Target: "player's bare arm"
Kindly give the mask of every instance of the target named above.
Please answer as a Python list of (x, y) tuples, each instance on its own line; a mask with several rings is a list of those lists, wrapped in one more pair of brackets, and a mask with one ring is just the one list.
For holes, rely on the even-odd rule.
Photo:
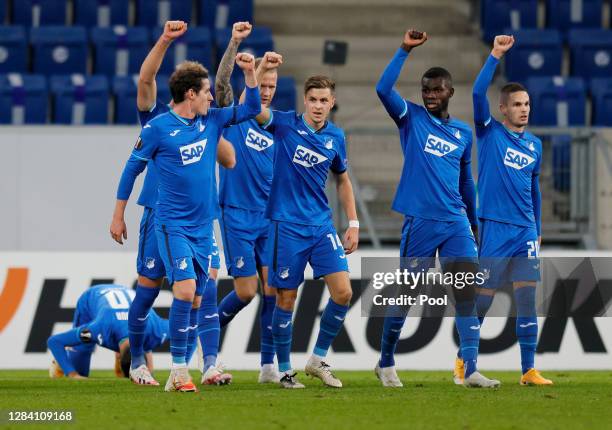
[(337, 193), (341, 204), (350, 224), (355, 225), (353, 226), (349, 225), (349, 227), (346, 231), (343, 238), (343, 245), (346, 253), (349, 254), (353, 252), (357, 249), (359, 240), (359, 231), (355, 201), (352, 184), (349, 174), (346, 171), (336, 176), (337, 180)]
[(222, 137), (220, 137), (218, 146), (217, 151), (217, 162), (225, 168), (231, 169), (235, 167), (236, 163), (235, 150), (233, 146), (229, 141)]
[(187, 23), (180, 21), (167, 21), (164, 26), (164, 31), (145, 59), (140, 69), (137, 93), (137, 106), (140, 111), (145, 111), (149, 110), (153, 107), (156, 100), (156, 85), (155, 78), (168, 48), (173, 41), (184, 34), (187, 30)]
[(110, 233), (112, 238), (117, 242), (122, 245), (123, 244), (123, 240), (127, 240), (127, 229), (126, 224), (124, 219), (125, 209), (127, 205), (127, 200), (117, 200), (110, 228)]
[(499, 60), (511, 49), (514, 44), (514, 37), (507, 35), (497, 35), (494, 40), (494, 44), (491, 53), (492, 57), (493, 56)]
[[(266, 52), (263, 57), (261, 62), (257, 70), (257, 77), (258, 81), (267, 71), (271, 70), (276, 69), (282, 65), (283, 61), (283, 56), (275, 52)], [(260, 114), (256, 117), (256, 121), (261, 125), (265, 124), (269, 121), (270, 117), (270, 109), (267, 107), (262, 105), (262, 110)]]
[(215, 96), (216, 102), (219, 107), (226, 107), (232, 104), (234, 96), (230, 81), (231, 76), (234, 66), (234, 61), (236, 57), (240, 43), (250, 35), (253, 26), (248, 22), (235, 22), (232, 28), (232, 36), (218, 67), (215, 85)]

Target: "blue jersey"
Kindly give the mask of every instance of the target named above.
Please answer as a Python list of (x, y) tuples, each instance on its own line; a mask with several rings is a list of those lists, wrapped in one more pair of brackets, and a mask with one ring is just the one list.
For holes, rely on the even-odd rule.
[(538, 236), (540, 233), (540, 194), (538, 180), (542, 154), (542, 141), (529, 132), (517, 133), (510, 130), (491, 116), (486, 95), (487, 88), (492, 80), (498, 60), (490, 55), (475, 82), (473, 93), (475, 122), (478, 148), (479, 168), (478, 189), (479, 203), (478, 216), (481, 218), (520, 226), (531, 227), (535, 225)]
[(230, 142), (235, 149), (236, 157), (236, 167), (232, 169), (226, 169), (220, 166), (220, 177), (219, 198), (221, 206), (230, 206), (255, 211), (265, 211), (271, 187), (273, 172), (273, 163), (274, 139), (270, 132), (261, 128), (255, 120), (250, 120), (228, 128), (224, 133), (224, 138)]
[[(151, 208), (155, 208), (157, 200), (157, 190), (158, 180), (153, 161), (152, 162), (147, 163), (147, 171), (141, 192), (137, 202), (139, 205)], [(167, 104), (157, 101), (153, 108), (148, 111), (138, 111), (139, 120), (142, 128), (150, 121), (150, 120), (163, 113), (168, 112), (170, 108)]]
[(195, 226), (207, 224), (218, 217), (219, 211), (215, 173), (215, 166), (218, 141), (224, 127), (254, 118), (261, 110), (258, 88), (247, 88), (246, 102), (236, 107), (218, 109), (210, 108), (206, 116), (198, 116), (190, 120), (180, 117), (172, 110), (153, 119), (143, 128), (130, 158), (127, 163), (122, 176), (117, 194), (118, 200), (127, 200), (132, 190), (135, 178), (145, 167), (148, 160), (153, 160), (158, 176), (158, 201), (156, 209), (156, 224), (171, 226)]
[(275, 144), (274, 159), (274, 172), (271, 190), (266, 212), (267, 217), (274, 220), (310, 225), (323, 225), (331, 222), (331, 212), (325, 192), (326, 182), (330, 168), (334, 173), (340, 174), (346, 171), (348, 165), (346, 155), (345, 137), (342, 130), (329, 121), (317, 132), (309, 126), (301, 116), (292, 111), (288, 112), (270, 111), (270, 121), (263, 127), (272, 132)]

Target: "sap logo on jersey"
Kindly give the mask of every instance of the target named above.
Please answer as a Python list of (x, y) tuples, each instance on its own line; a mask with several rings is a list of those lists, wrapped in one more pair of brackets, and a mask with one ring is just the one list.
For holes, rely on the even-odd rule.
[(258, 151), (262, 151), (272, 146), (274, 142), (272, 139), (256, 131), (249, 127), (246, 138), (245, 143), (247, 146)]
[(294, 153), (293, 162), (301, 165), (305, 167), (312, 167), (317, 164), (321, 163), (327, 160), (327, 157), (317, 153), (300, 145), (298, 145)]
[(425, 144), (424, 151), (430, 153), (439, 157), (442, 157), (450, 153), (458, 148), (458, 146), (452, 143), (446, 141), (434, 135), (429, 134), (427, 140)]
[(515, 169), (520, 170), (534, 162), (536, 159), (523, 153), (512, 149), (508, 147), (504, 159), (504, 164)]
[(198, 162), (201, 158), (204, 152), (207, 143), (207, 139), (205, 139), (188, 145), (182, 146), (179, 148), (183, 165), (186, 165)]

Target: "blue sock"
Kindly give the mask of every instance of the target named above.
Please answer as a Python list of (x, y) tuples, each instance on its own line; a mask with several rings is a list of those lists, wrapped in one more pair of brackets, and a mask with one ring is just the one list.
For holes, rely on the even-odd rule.
[(225, 327), (234, 317), (239, 311), (249, 304), (249, 302), (245, 302), (241, 300), (238, 296), (235, 291), (232, 291), (226, 295), (219, 304), (218, 308), (220, 317), (219, 318), (221, 327)]
[(274, 346), (277, 355), (279, 370), (281, 373), (291, 369), (290, 355), (292, 339), (292, 318), (293, 312), (284, 310), (276, 306), (273, 312), (272, 323), (272, 330)]
[(265, 364), (274, 364), (274, 354), (275, 356), (274, 341), (272, 331), (272, 320), (276, 302), (276, 296), (262, 295), (263, 300), (260, 317), (261, 345), (261, 359), (260, 363), (262, 367)]
[(517, 309), (516, 334), (520, 346), (522, 373), (526, 373), (529, 369), (534, 368), (535, 354), (537, 345), (538, 327), (535, 302), (536, 287), (521, 287), (514, 290)]
[(381, 357), (379, 363), (380, 367), (390, 367), (395, 365), (394, 356), (395, 351), (401, 332), (403, 326), (406, 319), (405, 317), (393, 316), (387, 316), (384, 320), (383, 332), (381, 342)]
[(170, 309), (169, 318), (170, 340), (170, 349), (173, 364), (182, 365), (186, 365), (186, 356), (190, 313), (192, 306), (192, 302), (174, 298)]
[(465, 378), (468, 377), (477, 370), (477, 361), (480, 333), (480, 323), (475, 310), (475, 305), (473, 301), (456, 302), (456, 313), (455, 322), (460, 338), (460, 343), (461, 355), (464, 361)]
[[(494, 296), (490, 295), (484, 295), (480, 294), (476, 296), (476, 308), (478, 319), (481, 325), (483, 324), (485, 316), (487, 312), (491, 306), (494, 298)], [(459, 347), (457, 355), (458, 358), (462, 358), (461, 349)]]
[(159, 288), (151, 288), (138, 285), (136, 289), (136, 295), (129, 309), (128, 316), (128, 324), (130, 347), (132, 359), (131, 366), (134, 369), (145, 363), (145, 359), (143, 347), (144, 343), (144, 337), (147, 321), (145, 318), (150, 310), (160, 290)]
[(220, 325), (217, 304), (217, 287), (215, 279), (208, 279), (203, 292), (202, 301), (198, 315), (198, 334), (203, 351), (204, 359), (204, 367), (203, 371), (205, 371), (211, 366), (216, 364), (216, 360), (218, 353), (220, 334)]
[(186, 357), (186, 363), (188, 364), (190, 361), (197, 346), (197, 339), (198, 329), (197, 331), (198, 323), (198, 314), (199, 308), (191, 308), (190, 315), (190, 329), (188, 333), (188, 339)]
[(349, 306), (341, 305), (336, 303), (330, 298), (325, 308), (320, 321), (320, 327), (319, 332), (313, 353), (318, 356), (325, 357), (332, 342), (337, 335), (344, 322), (347, 311), (348, 313)]

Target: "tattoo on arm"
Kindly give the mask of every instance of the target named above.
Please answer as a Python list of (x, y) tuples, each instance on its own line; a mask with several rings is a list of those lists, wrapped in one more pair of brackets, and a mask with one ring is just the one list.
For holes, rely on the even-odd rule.
[(230, 78), (234, 67), (235, 59), (237, 54), (239, 43), (231, 39), (218, 67), (215, 85), (215, 96), (218, 107), (225, 107), (231, 105), (234, 96), (230, 81)]

